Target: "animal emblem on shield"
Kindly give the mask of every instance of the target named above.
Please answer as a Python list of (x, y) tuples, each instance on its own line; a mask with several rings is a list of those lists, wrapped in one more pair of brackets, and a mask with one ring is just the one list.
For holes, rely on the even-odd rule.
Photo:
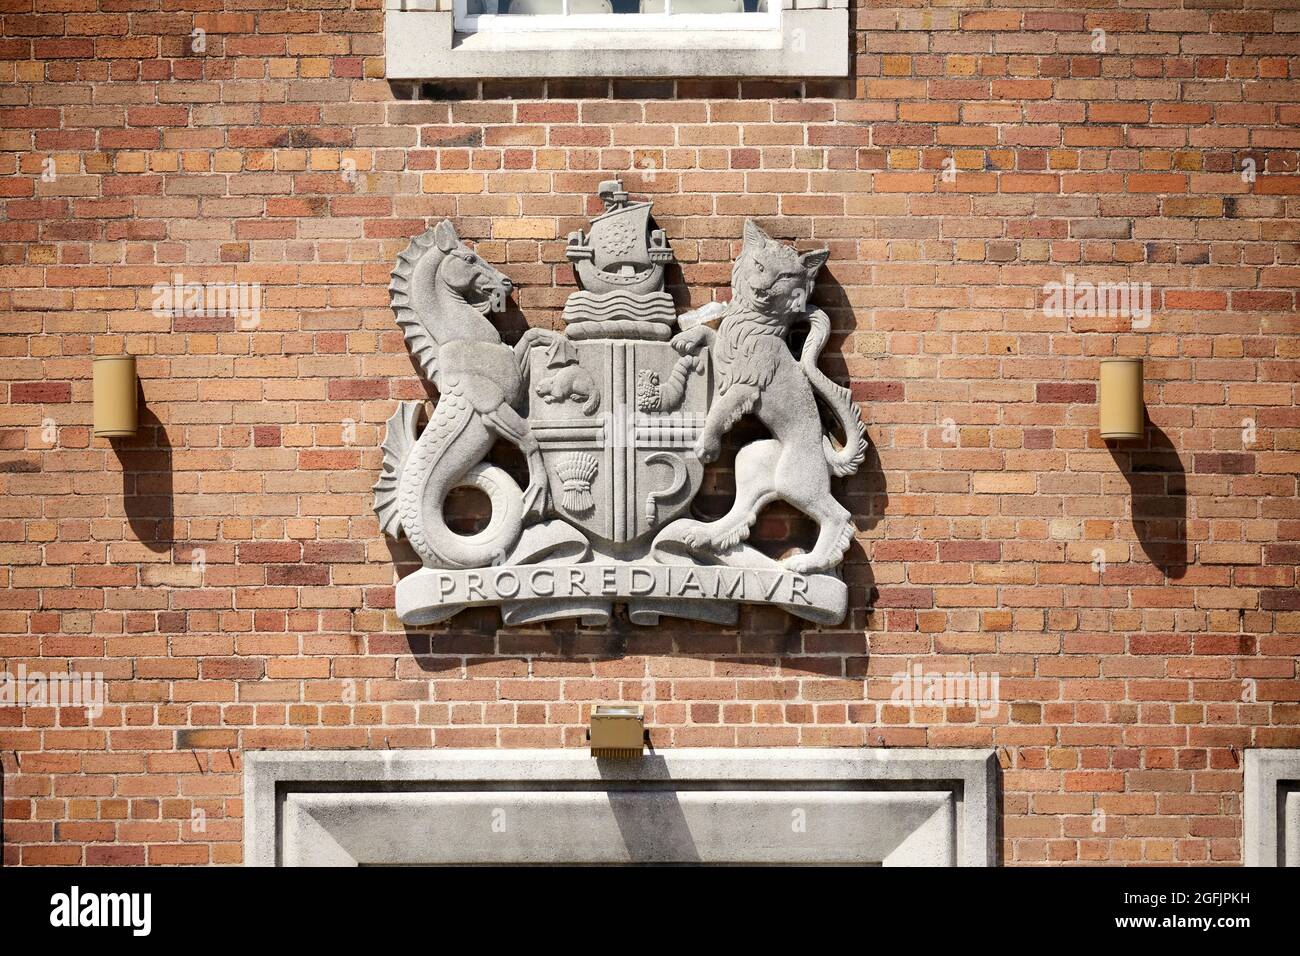
[[(742, 252), (733, 271), (733, 300), (679, 316), (664, 288), (664, 269), (674, 258), (665, 235), (650, 219), (651, 202), (632, 200), (617, 180), (599, 186), (604, 209), (586, 231), (571, 234), (565, 251), (582, 285), (565, 302), (563, 333), (530, 327), (513, 348), (502, 343), (487, 315), (503, 306), (512, 283), (468, 248), (446, 220), (413, 241), (393, 270), (393, 306), (416, 365), (439, 389), (439, 400), (422, 428), (423, 402), (402, 402), (390, 420), (374, 505), (383, 532), (408, 539), (424, 566), (397, 583), (397, 612), (405, 624), (440, 622), (468, 606), (499, 605), (507, 626), (568, 617), (599, 625), (621, 604), (634, 623), (653, 624), (665, 615), (733, 623), (740, 603), (771, 603), (819, 624), (839, 623), (848, 598), (837, 568), (852, 537), (851, 517), (832, 497), (830, 479), (857, 471), (867, 443), (856, 405), (816, 367), (830, 330), (829, 318), (806, 302), (826, 252), (798, 253), (747, 223)], [(693, 518), (690, 507), (725, 432), (749, 412), (759, 416), (774, 437), (742, 448), (737, 459), (737, 499), (729, 514), (711, 523)], [(746, 542), (760, 508), (780, 497), (816, 520), (820, 532), (814, 549), (778, 563)], [(442, 513), (447, 492), (464, 484), (486, 493), (493, 509), (486, 527), (472, 536), (454, 533)], [(504, 470), (483, 460), (499, 438), (524, 452), (529, 480), (525, 490)], [(847, 440), (838, 446), (823, 430), (817, 404), (836, 418)], [(797, 359), (788, 342), (789, 330), (804, 321), (810, 332)]]
[[(707, 412), (709, 383), (707, 355), (695, 361), (676, 352), (668, 343), (617, 337), (572, 343), (562, 340), (558, 349), (532, 349), (530, 380), (535, 382), (527, 422), (541, 449), (557, 514), (598, 542), (621, 547), (640, 541), (671, 519), (685, 514), (703, 479), (704, 467), (692, 451)], [(564, 389), (582, 385), (568, 401), (554, 399), (556, 378), (567, 379)]]

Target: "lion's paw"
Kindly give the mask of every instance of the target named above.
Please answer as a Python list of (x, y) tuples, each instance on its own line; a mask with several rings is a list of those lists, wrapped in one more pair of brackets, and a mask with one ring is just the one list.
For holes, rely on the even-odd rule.
[(697, 524), (682, 533), (681, 540), (688, 548), (711, 550), (711, 539), (706, 525)]
[(811, 573), (823, 570), (822, 563), (814, 553), (804, 553), (787, 558), (782, 562), (785, 568), (796, 573)]
[(719, 439), (706, 435), (701, 435), (697, 440), (692, 451), (702, 463), (707, 464), (717, 459), (721, 450), (721, 444)]
[(679, 333), (671, 340), (672, 347), (682, 355), (693, 354), (700, 351), (705, 344), (707, 332), (702, 327), (698, 326)]

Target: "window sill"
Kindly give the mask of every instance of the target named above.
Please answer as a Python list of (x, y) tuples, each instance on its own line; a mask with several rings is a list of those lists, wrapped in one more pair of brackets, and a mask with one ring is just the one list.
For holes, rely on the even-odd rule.
[[(780, 29), (743, 31), (700, 31), (688, 32), (644, 30), (490, 32), (474, 34), (455, 34), (451, 10), (413, 9), (417, 4), (433, 7), (437, 0), (385, 0), (385, 39), (386, 77), (392, 79), (507, 78), (844, 77), (849, 73), (849, 37), (847, 0), (815, 0), (829, 5), (821, 8), (783, 10)], [(795, 0), (802, 7), (811, 0)]]

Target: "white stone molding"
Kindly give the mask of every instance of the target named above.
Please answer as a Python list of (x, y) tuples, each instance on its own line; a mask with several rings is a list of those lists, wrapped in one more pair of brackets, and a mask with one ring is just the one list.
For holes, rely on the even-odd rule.
[(453, 30), (454, 15), (450, 7), (438, 10), (433, 0), (386, 0), (385, 19), (386, 78), (396, 80), (472, 78), (519, 79), (542, 78), (843, 77), (849, 74), (850, 38), (847, 7), (834, 5), (837, 0), (813, 0), (828, 5), (808, 7), (800, 0), (796, 9), (783, 9), (778, 28), (767, 30), (632, 30), (611, 25), (610, 29), (459, 33)]
[(996, 864), (996, 763), (990, 750), (909, 749), (745, 748), (737, 749), (673, 749), (650, 753), (642, 760), (596, 761), (585, 749), (249, 752), (244, 755), (245, 861), (247, 865), (323, 865), (697, 862), (702, 863), (830, 863), (899, 866), (914, 865), (987, 866)]
[(1266, 867), (1279, 866), (1300, 867), (1300, 749), (1247, 749), (1245, 753), (1245, 772), (1243, 802), (1245, 865)]

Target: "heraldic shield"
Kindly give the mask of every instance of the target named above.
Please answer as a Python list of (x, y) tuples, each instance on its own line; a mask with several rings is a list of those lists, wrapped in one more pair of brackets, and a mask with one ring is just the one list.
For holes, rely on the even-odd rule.
[[(674, 392), (674, 375), (683, 358), (669, 343), (612, 337), (571, 343), (563, 338), (548, 348), (532, 349), (528, 424), (538, 443), (549, 480), (553, 511), (593, 539), (615, 547), (640, 542), (670, 521), (687, 513), (703, 479), (704, 465), (692, 451), (707, 418), (710, 381), (707, 356), (703, 356), (696, 371), (689, 361)], [(673, 407), (665, 407), (671, 397), (677, 398)]]
[[(649, 202), (633, 202), (617, 180), (599, 186), (604, 211), (592, 219), (590, 231), (570, 234), (565, 252), (582, 286), (566, 299), (563, 332), (529, 327), (514, 347), (503, 344), (488, 315), (503, 308), (512, 282), (463, 243), (447, 220), (414, 239), (393, 270), (390, 291), (399, 327), (421, 374), (438, 388), (438, 401), (422, 427), (423, 402), (401, 402), (387, 425), (382, 473), (375, 486), (375, 510), (384, 533), (407, 539), (424, 566), (396, 583), (396, 610), (404, 624), (423, 625), (447, 619), (465, 607), (499, 605), (506, 626), (564, 618), (602, 625), (621, 604), (634, 624), (655, 624), (663, 614), (731, 624), (741, 603), (774, 604), (815, 623), (838, 624), (847, 612), (847, 590), (837, 568), (853, 534), (849, 513), (832, 497), (830, 479), (854, 473), (865, 455), (865, 432), (848, 392), (817, 370), (817, 359), (830, 334), (829, 318), (806, 303), (825, 252), (797, 253), (747, 222), (742, 253), (733, 271), (733, 300), (679, 316), (664, 286), (664, 268), (674, 257), (663, 231), (653, 228)], [(691, 505), (727, 429), (752, 411), (773, 437), (744, 446), (736, 456), (736, 503), (724, 518), (706, 522), (691, 516)], [(813, 550), (778, 561), (746, 543), (762, 505), (783, 498), (816, 521), (820, 532)], [(465, 536), (450, 529), (442, 511), (449, 490), (473, 486), (488, 497), (492, 514), (482, 531)], [(528, 487), (485, 459), (501, 438), (518, 446), (528, 465)], [(837, 448), (821, 426), (818, 402), (834, 413), (847, 440)], [(799, 357), (789, 349), (788, 329), (801, 321), (810, 327)]]

